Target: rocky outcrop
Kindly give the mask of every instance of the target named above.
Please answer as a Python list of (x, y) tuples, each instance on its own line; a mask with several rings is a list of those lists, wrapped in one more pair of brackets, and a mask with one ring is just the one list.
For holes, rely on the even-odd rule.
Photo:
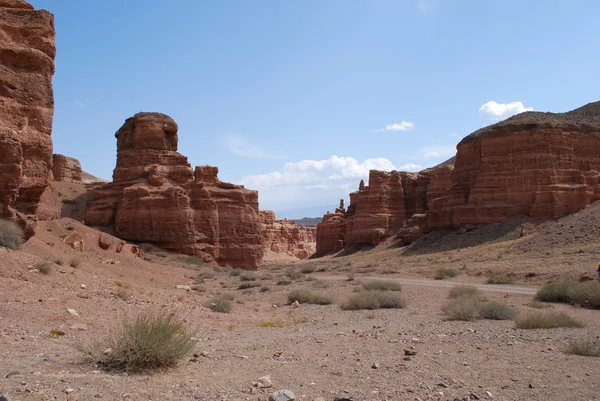
[(52, 182), (52, 146), (51, 135), (54, 105), (53, 92), (51, 83), (55, 68), (54, 64), (55, 52), (55, 35), (53, 15), (43, 10), (37, 11), (27, 2), (19, 0), (0, 0), (0, 117), (0, 190), (0, 217), (18, 220), (25, 227), (27, 236), (33, 235), (33, 223), (37, 216), (39, 200)]
[(433, 229), (457, 227), (469, 228), (477, 225), (501, 222), (509, 217), (517, 215), (557, 219), (568, 213), (578, 212), (600, 198), (600, 101), (566, 113), (549, 113), (527, 112), (477, 131), (466, 137), (457, 146), (457, 156), (450, 189), (433, 200), (426, 214), (426, 223), (421, 222), (419, 230), (410, 222), (400, 236), (406, 243), (415, 239), (415, 232), (422, 234)]
[(258, 269), (263, 255), (261, 228), (258, 210), (258, 193), (233, 184), (222, 182), (217, 178), (218, 168), (207, 166), (191, 168), (186, 157), (177, 152), (178, 128), (174, 120), (161, 113), (139, 113), (128, 119), (115, 135), (117, 139), (117, 164), (113, 174), (113, 181), (94, 190), (85, 215), (86, 224), (93, 226), (112, 227), (116, 236), (131, 241), (151, 243), (171, 251), (200, 256), (207, 262), (249, 269)]
[(316, 240), (316, 227), (308, 227), (297, 225), (294, 221), (282, 220), (277, 220), (274, 212), (269, 210), (264, 210), (259, 212), (260, 216), (263, 240), (263, 246), (265, 251), (271, 251), (277, 253), (283, 253), (294, 256), (300, 259), (305, 259), (312, 255), (314, 251)]
[(396, 171), (388, 172), (373, 170), (369, 171), (369, 185), (365, 185), (361, 179), (358, 191), (350, 194), (350, 203), (347, 210), (343, 210), (343, 201), (335, 213), (325, 215), (322, 222), (317, 226), (317, 255), (338, 251), (344, 248), (368, 245), (377, 245), (387, 238), (396, 235), (411, 216), (424, 213), (428, 209), (433, 197), (437, 197), (450, 187), (454, 158), (435, 167), (416, 173), (400, 172)]
[(54, 181), (63, 182), (78, 183), (82, 183), (82, 169), (79, 160), (59, 154), (53, 154), (52, 161), (53, 159), (53, 165), (52, 172), (53, 170)]

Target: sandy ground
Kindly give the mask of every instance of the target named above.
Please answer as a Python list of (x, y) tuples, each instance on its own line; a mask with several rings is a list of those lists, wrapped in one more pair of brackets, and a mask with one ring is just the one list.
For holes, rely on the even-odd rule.
[[(388, 243), (377, 249), (301, 262), (281, 260), (265, 265), (257, 274), (257, 287), (240, 291), (240, 276), (232, 276), (228, 270), (196, 266), (183, 257), (156, 250), (147, 252), (140, 259), (130, 252), (99, 249), (97, 232), (68, 218), (39, 224), (38, 233), (19, 252), (0, 248), (0, 394), (9, 394), (13, 400), (264, 400), (275, 389), (291, 389), (299, 399), (346, 397), (355, 400), (452, 400), (466, 396), (500, 400), (591, 400), (600, 399), (600, 359), (568, 355), (563, 352), (571, 338), (597, 337), (600, 327), (599, 312), (565, 305), (549, 305), (552, 310), (563, 311), (587, 324), (582, 329), (517, 330), (513, 321), (448, 322), (441, 311), (450, 287), (459, 282), (480, 284), (488, 299), (506, 302), (523, 313), (537, 310), (530, 306), (535, 289), (548, 280), (592, 277), (597, 260), (594, 242), (549, 249), (514, 250), (521, 242), (533, 240), (531, 236), (471, 247), (405, 256), (407, 250)], [(189, 326), (197, 329), (196, 357), (189, 355), (176, 368), (151, 374), (104, 373), (77, 348), (103, 336), (122, 320), (145, 310), (170, 310), (184, 315)], [(376, 278), (402, 281), (407, 308), (394, 310), (344, 311), (339, 306), (364, 282)], [(302, 305), (298, 309), (286, 304), (287, 293), (298, 288), (308, 288), (333, 296), (334, 305)], [(205, 306), (213, 297), (227, 294), (234, 298), (232, 313), (216, 313)], [(505, 272), (514, 276), (515, 283), (508, 286), (485, 285), (487, 274)], [(75, 251), (61, 240), (75, 231), (83, 235), (85, 251)], [(431, 280), (440, 267), (457, 270), (458, 276), (448, 280)], [(275, 387), (267, 389), (253, 388), (252, 383), (268, 374)], [(197, 285), (193, 278), (205, 274), (204, 282), (193, 291), (177, 289), (176, 285)], [(39, 262), (52, 262), (52, 270), (47, 276), (35, 270)], [(291, 285), (278, 284), (296, 270)], [(406, 358), (404, 350), (416, 351), (416, 355)], [(82, 261), (75, 269), (69, 265), (75, 259)], [(51, 336), (53, 329), (66, 334)], [(76, 317), (66, 309), (77, 310)]]

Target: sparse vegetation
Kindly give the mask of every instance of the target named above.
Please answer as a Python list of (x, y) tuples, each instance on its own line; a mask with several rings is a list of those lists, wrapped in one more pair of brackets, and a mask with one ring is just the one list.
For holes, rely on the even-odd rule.
[(271, 327), (280, 328), (285, 326), (286, 324), (285, 320), (284, 320), (280, 317), (279, 317), (269, 320), (263, 320), (259, 321), (257, 325), (260, 327)]
[(132, 319), (123, 319), (119, 328), (103, 340), (93, 346), (87, 352), (96, 358), (98, 364), (107, 370), (111, 370), (131, 372), (140, 372), (173, 366), (194, 348), (196, 341), (192, 339), (192, 335), (186, 328), (182, 320), (178, 315), (165, 311), (157, 312), (144, 312)]
[(230, 276), (240, 276), (242, 274), (243, 270), (244, 269), (236, 268), (234, 269), (232, 269), (229, 273)]
[(480, 302), (476, 297), (470, 296), (461, 296), (450, 299), (442, 308), (442, 312), (446, 315), (447, 320), (471, 321), (480, 318)]
[(219, 296), (221, 297), (216, 297), (210, 300), (210, 301), (206, 306), (212, 310), (216, 312), (223, 313), (230, 313), (232, 308), (231, 303), (232, 300), (224, 296)]
[(201, 267), (206, 265), (202, 258), (195, 256), (189, 256), (187, 257), (182, 257), (178, 259), (179, 261), (184, 263)]
[(392, 281), (370, 281), (362, 284), (363, 289), (367, 290), (384, 291), (401, 291), (402, 287), (400, 284)]
[(481, 291), (474, 286), (470, 285), (459, 285), (452, 288), (449, 293), (449, 298), (453, 299), (465, 297), (473, 298), (477, 298), (482, 296)]
[(514, 282), (514, 278), (508, 275), (504, 274), (496, 273), (498, 274), (493, 274), (489, 276), (488, 275), (487, 284), (511, 284)]
[(290, 280), (281, 280), (277, 282), (276, 285), (280, 286), (284, 286), (293, 284), (294, 283)]
[(482, 319), (499, 320), (513, 320), (517, 314), (516, 310), (507, 305), (503, 303), (497, 302), (484, 302), (479, 304), (479, 313)]
[(50, 330), (50, 335), (53, 337), (60, 336), (64, 336), (66, 333), (63, 331), (57, 328), (54, 328)]
[(131, 287), (129, 283), (121, 281), (116, 281), (113, 283), (117, 286), (126, 290), (130, 288)]
[(258, 282), (252, 281), (248, 281), (246, 282), (242, 282), (238, 287), (239, 290), (241, 290), (259, 287), (262, 285)]
[(436, 271), (436, 273), (434, 277), (436, 280), (441, 280), (449, 278), (455, 277), (457, 274), (456, 270), (452, 269), (445, 268), (441, 268)]
[(41, 275), (42, 274), (46, 275), (51, 273), (52, 269), (52, 264), (48, 262), (40, 262), (35, 265), (35, 267), (38, 271)]
[(286, 270), (285, 275), (291, 280), (296, 281), (302, 279), (303, 275), (302, 272), (295, 268), (291, 267)]
[(72, 205), (76, 204), (76, 200), (72, 199), (62, 199), (61, 203), (66, 204)]
[(340, 306), (344, 310), (370, 310), (377, 309), (400, 308), (404, 308), (406, 305), (406, 301), (397, 294), (389, 291), (372, 291), (364, 290), (352, 295), (347, 301)]
[(56, 264), (60, 266), (63, 266), (64, 265), (64, 261), (63, 260), (59, 258), (60, 259), (57, 259), (53, 262)]
[(576, 328), (583, 327), (583, 324), (563, 312), (553, 312), (555, 311), (546, 312), (538, 311), (519, 316), (516, 322), (516, 327), (522, 329), (546, 329), (563, 327)]
[(296, 301), (300, 303), (317, 304), (322, 305), (326, 305), (330, 304), (334, 301), (330, 296), (323, 294), (317, 293), (305, 288), (291, 291), (288, 295), (288, 304), (291, 304)]
[(595, 308), (600, 308), (600, 282), (594, 281), (590, 282), (582, 283), (576, 286), (572, 286), (569, 292), (569, 297), (572, 303), (582, 306), (586, 307)]
[(258, 280), (259, 276), (256, 273), (252, 272), (245, 272), (240, 275), (239, 276), (240, 281), (244, 282), (245, 281), (253, 281)]
[(118, 298), (124, 301), (128, 301), (131, 297), (131, 295), (129, 291), (125, 288), (121, 287), (118, 287), (114, 295)]
[(157, 256), (161, 258), (167, 258), (167, 254), (166, 253), (158, 252), (160, 253), (156, 253), (156, 257)]
[(569, 303), (570, 301), (570, 292), (573, 284), (565, 282), (552, 282), (544, 285), (537, 293), (535, 297), (536, 300), (544, 302)]
[(75, 257), (70, 260), (69, 265), (74, 268), (76, 268), (80, 266), (82, 262), (81, 258), (77, 257)]
[(593, 339), (589, 337), (581, 339), (571, 339), (568, 344), (566, 350), (565, 348), (565, 353), (575, 355), (593, 357), (600, 357), (600, 341), (597, 339)]
[(22, 230), (18, 225), (11, 221), (0, 219), (0, 247), (4, 247), (13, 250), (17, 250), (21, 248), (24, 238), (24, 234)]
[(315, 272), (316, 268), (314, 265), (305, 265), (300, 268), (301, 273), (306, 274), (312, 273)]

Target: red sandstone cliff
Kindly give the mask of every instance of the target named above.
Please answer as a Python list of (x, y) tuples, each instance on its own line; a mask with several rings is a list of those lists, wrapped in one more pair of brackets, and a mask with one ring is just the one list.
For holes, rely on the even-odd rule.
[(218, 168), (208, 166), (198, 167), (193, 171), (186, 157), (177, 152), (178, 136), (176, 122), (168, 116), (158, 113), (139, 113), (128, 119), (115, 135), (117, 139), (117, 164), (113, 174), (113, 182), (94, 190), (86, 211), (86, 225), (113, 227), (116, 237), (137, 242), (148, 242), (172, 251), (199, 256), (208, 262), (255, 270), (259, 267), (263, 254), (261, 229), (258, 211), (258, 193), (237, 185), (222, 182), (217, 178)]
[(37, 11), (27, 2), (20, 0), (0, 0), (0, 117), (0, 190), (0, 217), (16, 219), (25, 227), (27, 236), (33, 235), (33, 224), (37, 216), (40, 199), (52, 181), (52, 146), (51, 135), (54, 105), (53, 93), (51, 81), (54, 73), (55, 43), (54, 16), (45, 10)]
[(558, 218), (570, 213), (579, 211), (600, 198), (600, 101), (566, 113), (550, 113), (526, 112), (477, 131), (466, 137), (458, 144), (456, 157), (431, 169), (416, 173), (370, 171), (368, 187), (362, 181), (358, 191), (350, 195), (351, 201), (347, 211), (339, 210), (334, 214), (325, 215), (317, 230), (317, 255), (363, 244), (377, 245), (384, 238), (395, 235), (408, 244), (429, 231), (442, 228), (472, 227), (477, 225), (500, 222), (511, 216), (522, 214), (534, 217)]
[(58, 154), (53, 154), (52, 161), (53, 159), (53, 165), (52, 172), (53, 170), (54, 181), (63, 182), (78, 183), (82, 183), (82, 170), (80, 162), (77, 159)]
[(276, 220), (275, 213), (269, 210), (260, 211), (261, 226), (263, 239), (263, 247), (265, 251), (271, 251), (277, 253), (283, 253), (294, 256), (300, 259), (305, 259), (312, 255), (314, 251), (316, 240), (316, 227), (308, 227), (297, 225), (294, 221), (282, 220)]

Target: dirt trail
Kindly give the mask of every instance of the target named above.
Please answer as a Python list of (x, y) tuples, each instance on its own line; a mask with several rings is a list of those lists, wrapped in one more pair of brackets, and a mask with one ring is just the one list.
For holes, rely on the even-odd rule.
[[(520, 294), (533, 295), (539, 290), (535, 287), (527, 287), (512, 285), (483, 284), (479, 283), (470, 283), (455, 281), (449, 281), (426, 279), (409, 278), (386, 275), (370, 275), (359, 277), (364, 280), (378, 280), (393, 281), (407, 285), (426, 286), (451, 288), (457, 285), (463, 284), (468, 285), (472, 285), (483, 291)], [(328, 280), (332, 281), (337, 280), (348, 280), (347, 276), (341, 275), (328, 275), (314, 274), (313, 277), (323, 280)]]

